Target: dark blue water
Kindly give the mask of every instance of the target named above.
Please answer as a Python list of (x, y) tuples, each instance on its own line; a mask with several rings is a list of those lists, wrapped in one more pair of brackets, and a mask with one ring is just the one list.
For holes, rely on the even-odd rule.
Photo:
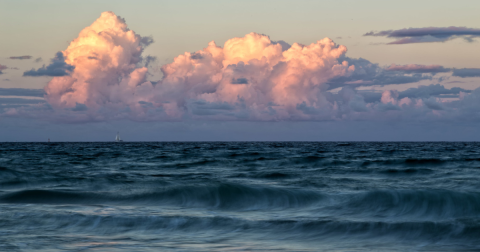
[(480, 143), (306, 143), (284, 142), (258, 143), (253, 142), (223, 143), (0, 143), (0, 251), (480, 251)]

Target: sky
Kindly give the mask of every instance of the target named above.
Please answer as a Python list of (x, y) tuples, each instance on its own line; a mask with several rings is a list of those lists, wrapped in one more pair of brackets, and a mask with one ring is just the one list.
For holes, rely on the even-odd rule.
[(103, 141), (113, 141), (118, 130), (125, 141), (479, 141), (480, 99), (479, 1), (428, 1), (325, 0), (269, 1), (185, 1), (121, 1), (2, 0), (0, 7), (0, 141)]

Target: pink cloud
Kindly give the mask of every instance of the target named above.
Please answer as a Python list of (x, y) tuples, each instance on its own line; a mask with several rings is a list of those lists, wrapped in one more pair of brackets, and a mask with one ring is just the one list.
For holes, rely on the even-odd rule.
[[(155, 85), (146, 80), (147, 68), (138, 66), (144, 47), (141, 42), (142, 38), (127, 27), (124, 21), (111, 12), (106, 12), (90, 26), (81, 31), (78, 37), (62, 52), (68, 65), (75, 66), (70, 76), (54, 77), (45, 88), (46, 99), (55, 109), (73, 109), (79, 104), (84, 104), (89, 111), (110, 111), (111, 115), (104, 116), (127, 116), (133, 118), (146, 118), (155, 117), (180, 118), (187, 114), (193, 117), (209, 115), (217, 117), (234, 119), (241, 117), (256, 120), (280, 120), (305, 115), (295, 107), (302, 103), (317, 110), (333, 106), (327, 100), (324, 93), (327, 80), (334, 77), (349, 75), (355, 68), (346, 62), (338, 62), (347, 50), (345, 46), (337, 45), (331, 40), (326, 38), (306, 46), (295, 43), (287, 50), (283, 50), (282, 45), (271, 41), (268, 36), (252, 33), (226, 41), (223, 47), (217, 46), (215, 42), (210, 42), (207, 47), (194, 53), (187, 52), (176, 57), (173, 62), (162, 67), (163, 79)], [(192, 114), (191, 111), (197, 111), (195, 101), (202, 101), (212, 104), (228, 103), (233, 106), (231, 110), (212, 109), (208, 113)], [(152, 106), (145, 106), (146, 102)]]
[[(447, 89), (440, 85), (425, 86), (404, 91), (388, 90), (382, 92), (358, 92), (353, 87), (363, 85), (382, 85), (407, 83), (420, 80), (407, 75), (413, 73), (431, 73), (451, 71), (437, 65), (391, 65), (387, 70), (362, 59), (352, 59), (345, 56), (347, 49), (344, 45), (338, 45), (328, 38), (322, 39), (308, 45), (273, 42), (268, 36), (254, 33), (230, 39), (221, 46), (212, 41), (204, 48), (195, 52), (186, 52), (174, 58), (172, 62), (161, 67), (163, 77), (161, 81), (152, 82), (147, 79), (149, 69), (145, 66), (142, 54), (145, 48), (153, 39), (140, 36), (128, 28), (125, 21), (111, 12), (104, 12), (97, 20), (83, 30), (79, 34), (62, 53), (65, 64), (73, 67), (69, 75), (54, 77), (45, 88), (45, 100), (49, 103), (27, 108), (12, 108), (3, 114), (11, 116), (27, 116), (74, 122), (126, 119), (137, 121), (198, 120), (242, 120), (265, 121), (300, 120), (358, 120), (396, 117), (425, 119), (435, 111), (441, 111), (442, 115), (458, 116), (464, 107), (471, 110), (477, 93), (467, 94), (468, 90), (456, 88)], [(439, 103), (434, 97), (439, 95), (460, 96), (460, 101)], [(344, 86), (338, 93), (330, 92), (333, 79), (352, 86)]]

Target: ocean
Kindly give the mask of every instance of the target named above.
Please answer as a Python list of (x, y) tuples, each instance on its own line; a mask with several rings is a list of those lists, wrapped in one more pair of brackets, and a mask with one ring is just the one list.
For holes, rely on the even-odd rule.
[(281, 251), (480, 251), (480, 143), (468, 142), (203, 142), (137, 142), (99, 143), (0, 143), (0, 251)]

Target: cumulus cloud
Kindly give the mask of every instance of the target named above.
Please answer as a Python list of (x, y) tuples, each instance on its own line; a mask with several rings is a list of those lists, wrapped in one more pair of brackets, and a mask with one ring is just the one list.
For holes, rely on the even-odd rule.
[(62, 76), (69, 75), (72, 70), (73, 72), (74, 66), (70, 65), (65, 62), (65, 60), (64, 56), (62, 52), (58, 52), (55, 57), (51, 60), (51, 64), (47, 66), (44, 65), (43, 67), (36, 70), (34, 69), (27, 71), (23, 73), (23, 76)]
[(480, 29), (463, 27), (456, 27), (452, 26), (450, 27), (434, 27), (416, 28), (412, 28), (396, 30), (389, 30), (377, 32), (369, 32), (363, 35), (366, 36), (380, 36), (397, 39), (394, 41), (387, 44), (402, 44), (417, 43), (440, 42), (444, 42), (456, 38), (463, 38), (470, 42), (476, 37), (480, 36)]
[(138, 105), (139, 100), (150, 98), (152, 86), (150, 82), (145, 82), (147, 67), (137, 66), (142, 60), (141, 54), (146, 44), (150, 43), (152, 39), (145, 39), (128, 29), (123, 19), (110, 12), (104, 12), (93, 24), (82, 30), (77, 38), (72, 41), (66, 50), (60, 53), (64, 56), (65, 64), (72, 66), (72, 70), (69, 75), (53, 78), (45, 88), (47, 101), (55, 108), (73, 108), (80, 104), (84, 104), (87, 108), (109, 110), (116, 111), (122, 113), (130, 111), (134, 115), (134, 106), (128, 107), (134, 104)]
[(454, 69), (453, 72), (452, 76), (455, 76), (463, 78), (470, 77), (480, 77), (480, 68), (464, 68), (462, 69)]
[(288, 119), (305, 115), (295, 107), (302, 103), (316, 109), (332, 106), (326, 99), (324, 92), (328, 87), (325, 82), (336, 76), (347, 76), (355, 70), (354, 66), (338, 59), (346, 53), (346, 47), (335, 44), (331, 39), (324, 39), (310, 45), (303, 45), (295, 43), (291, 46), (282, 41), (274, 42), (266, 35), (251, 33), (243, 37), (230, 39), (221, 48), (212, 41), (205, 49), (192, 53), (188, 52), (175, 58), (173, 62), (162, 67), (163, 79), (155, 85), (146, 80), (147, 67), (139, 65), (143, 49), (152, 41), (142, 37), (128, 29), (124, 21), (111, 12), (106, 12), (90, 26), (84, 29), (62, 54), (65, 58), (65, 63), (74, 67), (70, 75), (53, 78), (45, 88), (46, 100), (56, 109), (71, 109), (83, 103), (89, 111), (104, 112), (101, 117), (123, 117), (150, 119), (194, 117), (199, 114), (206, 115), (219, 115), (231, 119), (244, 118), (256, 120)]
[(12, 56), (8, 58), (10, 59), (23, 60), (27, 59), (31, 59), (32, 57), (33, 56), (26, 55), (24, 56)]
[[(321, 115), (320, 111), (326, 110), (334, 105), (328, 102), (325, 92), (328, 88), (327, 81), (333, 77), (350, 75), (354, 72), (355, 66), (349, 65), (347, 61), (338, 60), (346, 53), (346, 47), (337, 45), (331, 40), (327, 38), (308, 45), (303, 45), (295, 43), (290, 46), (277, 42), (272, 42), (268, 36), (254, 33), (250, 33), (243, 37), (230, 39), (221, 47), (212, 42), (204, 49), (193, 53), (186, 53), (175, 58), (174, 62), (162, 67), (164, 78), (161, 85), (156, 85), (161, 89), (176, 91), (171, 97), (177, 97), (173, 102), (177, 104), (184, 104), (186, 99), (201, 100), (211, 103), (227, 103), (235, 108), (221, 115), (232, 119), (267, 120), (280, 120), (308, 118), (310, 114)], [(183, 114), (188, 111), (181, 109), (175, 112)], [(305, 115), (304, 111), (316, 111)]]
[(13, 108), (7, 111), (9, 116), (50, 117), (69, 122), (129, 119), (136, 121), (213, 120), (268, 121), (307, 120), (355, 120), (401, 118), (424, 120), (431, 118), (464, 116), (463, 110), (476, 106), (472, 97), (480, 96), (478, 92), (457, 88), (448, 89), (441, 85), (422, 86), (403, 91), (387, 90), (381, 92), (357, 90), (360, 86), (403, 84), (431, 80), (436, 73), (452, 71), (437, 65), (392, 65), (386, 68), (362, 58), (354, 59), (346, 56), (347, 48), (326, 37), (308, 45), (271, 40), (267, 35), (251, 33), (228, 40), (221, 46), (212, 41), (203, 49), (193, 52), (186, 52), (174, 58), (173, 62), (160, 67), (164, 78), (154, 82), (148, 80), (148, 67), (156, 58), (142, 55), (144, 48), (153, 42), (153, 38), (140, 36), (128, 28), (124, 20), (111, 12), (105, 12), (93, 23), (81, 31), (65, 50), (58, 53), (51, 65), (32, 72), (39, 75), (54, 68), (69, 73), (53, 77), (44, 89), (46, 104), (36, 104), (30, 108)]

